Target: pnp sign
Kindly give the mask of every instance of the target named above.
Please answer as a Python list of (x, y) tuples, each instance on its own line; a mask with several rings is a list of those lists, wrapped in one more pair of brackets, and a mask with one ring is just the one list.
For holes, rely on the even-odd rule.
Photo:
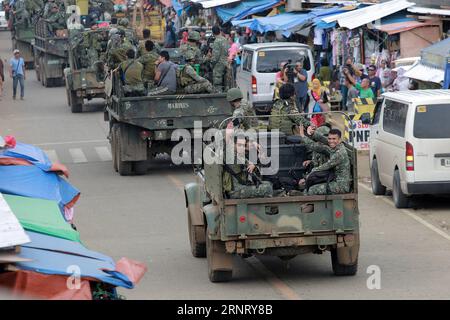
[(345, 137), (347, 141), (351, 144), (353, 143), (355, 147), (359, 150), (369, 150), (370, 128), (369, 124), (363, 124), (361, 120), (355, 120), (346, 122), (345, 133)]

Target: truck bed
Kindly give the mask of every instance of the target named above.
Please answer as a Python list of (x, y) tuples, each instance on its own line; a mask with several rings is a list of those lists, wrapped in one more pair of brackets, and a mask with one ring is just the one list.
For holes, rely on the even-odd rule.
[(226, 94), (195, 94), (191, 95), (169, 95), (153, 96), (131, 97), (122, 97), (112, 96), (112, 102), (107, 109), (113, 118), (119, 121), (142, 127), (151, 130), (190, 129), (194, 128), (194, 121), (198, 120), (202, 122), (202, 128), (211, 127), (219, 123), (224, 119), (231, 116), (232, 112), (230, 104), (226, 100)]

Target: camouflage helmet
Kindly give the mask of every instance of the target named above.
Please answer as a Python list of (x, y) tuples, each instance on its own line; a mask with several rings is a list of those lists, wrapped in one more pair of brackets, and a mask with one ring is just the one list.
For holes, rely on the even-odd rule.
[(193, 41), (200, 41), (200, 36), (199, 32), (195, 31), (190, 31), (192, 32), (189, 32), (188, 36), (188, 40)]
[(111, 37), (118, 32), (118, 29), (116, 28), (111, 28), (109, 31), (109, 37)]
[(327, 136), (330, 130), (330, 128), (328, 126), (324, 125), (316, 129), (316, 132), (321, 135), (326, 136)]
[(237, 88), (232, 88), (227, 91), (227, 95), (226, 97), (227, 101), (231, 102), (236, 100), (244, 98), (243, 97), (242, 92)]
[(195, 60), (195, 54), (192, 50), (188, 50), (185, 54), (185, 60), (188, 61)]
[(119, 25), (125, 27), (127, 27), (129, 24), (129, 20), (126, 18), (121, 18), (118, 22)]

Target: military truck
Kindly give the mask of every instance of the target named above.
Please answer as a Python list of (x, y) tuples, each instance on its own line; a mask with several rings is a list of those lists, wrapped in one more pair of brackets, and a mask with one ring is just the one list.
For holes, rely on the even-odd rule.
[(105, 121), (109, 121), (110, 131), (109, 137), (113, 158), (113, 167), (120, 175), (143, 174), (147, 171), (148, 161), (153, 159), (159, 153), (171, 153), (172, 148), (180, 142), (171, 140), (171, 135), (177, 129), (185, 129), (192, 132), (194, 128), (194, 121), (200, 121), (203, 129), (216, 125), (232, 114), (231, 106), (226, 100), (226, 94), (201, 94), (185, 95), (184, 94), (125, 97), (123, 87), (117, 72), (112, 72), (105, 82), (106, 100)]
[[(352, 183), (350, 193), (336, 195), (292, 196), (288, 195), (262, 198), (240, 199), (228, 199), (224, 193), (222, 180), (225, 164), (203, 164), (197, 172), (197, 181), (186, 185), (184, 189), (191, 252), (194, 257), (207, 258), (208, 274), (211, 282), (231, 281), (233, 269), (233, 254), (246, 258), (252, 256), (277, 256), (286, 261), (300, 254), (312, 253), (322, 254), (330, 250), (332, 268), (335, 275), (355, 275), (357, 270), (359, 247), (359, 221), (357, 171), (357, 150), (352, 146), (345, 143), (352, 168)], [(279, 148), (279, 171), (273, 176), (263, 176), (263, 180), (273, 181), (274, 178), (285, 177), (295, 170), (299, 175), (303, 169), (302, 164), (307, 154), (305, 145), (298, 143), (288, 143), (282, 135), (277, 138), (268, 133), (258, 133), (258, 135), (269, 134), (269, 139), (278, 139), (277, 143), (263, 146), (269, 154), (274, 146)], [(211, 147), (206, 147), (204, 153), (215, 153)], [(312, 205), (312, 211), (304, 210), (305, 204)]]
[(104, 63), (108, 39), (109, 28), (102, 28), (93, 30), (87, 30), (79, 32), (75, 30), (70, 30), (69, 52), (69, 67), (64, 69), (64, 74), (67, 97), (68, 104), (74, 114), (82, 111), (84, 99), (90, 100), (94, 98), (105, 98), (105, 85), (104, 81), (106, 76)]
[(20, 50), (21, 54), (23, 58), (27, 69), (33, 69), (34, 65), (33, 45), (35, 36), (34, 35), (34, 28), (32, 24), (28, 20), (21, 17), (17, 15), (13, 14), (13, 10), (10, 10), (10, 14), (9, 18), (10, 20), (11, 30), (12, 48)]
[(69, 65), (68, 60), (68, 48), (69, 46), (67, 30), (61, 30), (58, 35), (50, 35), (48, 31), (48, 24), (46, 20), (41, 17), (37, 22), (35, 28), (34, 59), (37, 80), (41, 82), (43, 86), (48, 87), (64, 85), (64, 69)]

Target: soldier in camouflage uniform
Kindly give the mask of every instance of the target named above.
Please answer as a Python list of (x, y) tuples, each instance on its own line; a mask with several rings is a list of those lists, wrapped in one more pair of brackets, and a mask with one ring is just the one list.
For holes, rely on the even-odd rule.
[(234, 128), (237, 128), (247, 130), (258, 125), (257, 118), (243, 118), (246, 116), (256, 116), (254, 110), (246, 102), (242, 102), (243, 96), (241, 91), (237, 88), (232, 88), (227, 91), (227, 96), (226, 98), (230, 103), (233, 109), (233, 119), (232, 123)]
[(154, 43), (150, 40), (146, 40), (143, 54), (139, 57), (138, 61), (144, 66), (143, 73), (143, 79), (145, 87), (149, 88), (154, 86), (155, 71), (156, 67), (155, 62), (158, 60), (159, 56), (154, 49)]
[(133, 48), (128, 43), (124, 41), (125, 36), (125, 32), (122, 30), (118, 30), (117, 33), (112, 35), (111, 39), (110, 48), (107, 53), (107, 57), (108, 65), (113, 69), (117, 68), (118, 65), (127, 59), (127, 54), (126, 56), (126, 51)]
[(313, 168), (311, 172), (330, 170), (335, 170), (336, 179), (328, 183), (324, 183), (311, 186), (309, 190), (305, 191), (306, 195), (315, 195), (338, 194), (348, 193), (350, 190), (351, 174), (350, 160), (345, 145), (341, 141), (341, 132), (337, 129), (331, 129), (328, 135), (328, 139), (314, 131), (313, 127), (308, 128), (308, 133), (313, 133), (311, 139), (305, 136), (303, 130), (303, 126), (300, 127), (300, 136), (307, 147), (317, 152), (324, 154), (329, 157), (329, 160), (319, 166)]
[(230, 198), (234, 199), (271, 197), (273, 194), (273, 188), (271, 183), (267, 181), (262, 181), (255, 164), (250, 163), (246, 158), (246, 151), (249, 147), (249, 142), (242, 131), (236, 131), (233, 137), (234, 143), (228, 144), (226, 146), (226, 152), (230, 152), (234, 154), (234, 164), (223, 164), (223, 192)]
[(272, 106), (271, 115), (275, 117), (269, 117), (269, 128), (273, 130), (277, 129), (289, 136), (295, 134), (294, 128), (302, 123), (304, 127), (310, 126), (310, 122), (304, 116), (300, 114), (296, 106), (295, 99), (295, 90), (292, 84), (287, 83), (281, 86), (279, 91), (280, 99), (276, 100)]
[(48, 31), (52, 34), (56, 34), (54, 33), (58, 30), (67, 29), (65, 13), (59, 10), (59, 6), (55, 3), (53, 4), (52, 4), (50, 13), (47, 19), (46, 19), (48, 23)]
[(199, 48), (198, 43), (200, 40), (200, 34), (196, 31), (190, 31), (188, 35), (188, 41), (187, 43), (180, 46), (180, 51), (182, 56), (186, 56), (187, 52), (191, 51), (194, 55), (194, 64), (198, 64), (202, 63), (202, 59), (201, 52)]
[(44, 7), (43, 18), (46, 19), (49, 17), (51, 10), (51, 8), (55, 2), (55, 0), (47, 0), (47, 2), (46, 2)]
[(216, 89), (222, 91), (224, 87), (224, 79), (227, 67), (228, 61), (228, 53), (229, 45), (227, 39), (221, 35), (220, 29), (218, 26), (214, 26), (212, 31), (214, 35), (215, 39), (211, 47), (212, 51), (211, 56), (206, 59), (211, 61), (213, 69), (213, 84)]
[(195, 56), (193, 51), (187, 51), (185, 56), (186, 64), (180, 72), (179, 78), (180, 84), (183, 89), (184, 93), (188, 94), (201, 93), (210, 93), (214, 91), (212, 84), (206, 79), (197, 74), (192, 65), (195, 60)]
[(133, 49), (128, 49), (126, 53), (127, 57), (127, 60), (121, 63), (118, 68), (120, 73), (123, 85), (123, 89), (126, 96), (137, 96), (145, 94), (145, 90), (142, 77), (143, 69), (143, 65), (139, 61), (135, 60), (135, 53)]

